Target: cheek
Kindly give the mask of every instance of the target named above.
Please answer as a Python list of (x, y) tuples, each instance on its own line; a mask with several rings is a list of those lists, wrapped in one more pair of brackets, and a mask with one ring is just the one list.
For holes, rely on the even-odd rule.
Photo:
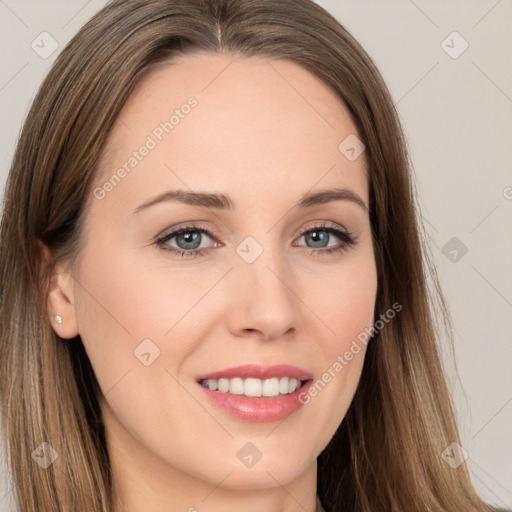
[(129, 389), (129, 381), (136, 384), (137, 393), (147, 384), (149, 397), (151, 389), (162, 389), (163, 385), (169, 386), (169, 376), (163, 369), (168, 368), (179, 373), (181, 364), (199, 343), (202, 324), (208, 323), (212, 303), (202, 299), (226, 271), (220, 268), (211, 270), (200, 269), (186, 270), (160, 263), (152, 264), (131, 255), (130, 251), (108, 255), (106, 249), (101, 250), (102, 258), (98, 258), (98, 246), (90, 245), (82, 257), (75, 295), (80, 335), (97, 378), (104, 393), (117, 386), (119, 392)]
[(331, 273), (325, 275), (309, 295), (309, 304), (315, 305), (315, 312), (322, 321), (322, 331), (326, 333), (322, 338), (322, 350), (318, 351), (320, 373), (307, 393), (303, 397), (303, 403), (308, 403), (315, 411), (315, 416), (323, 427), (318, 433), (319, 449), (325, 446), (337, 429), (348, 409), (358, 386), (365, 357), (367, 345), (374, 325), (374, 310), (377, 291), (377, 273), (372, 253), (368, 252), (367, 256), (360, 253)]
[(367, 276), (366, 280), (355, 280), (353, 286), (347, 286), (342, 290), (330, 290), (330, 300), (325, 302), (325, 322), (335, 334), (329, 333), (322, 338), (322, 350), (317, 351), (319, 373), (310, 388), (302, 395), (301, 401), (313, 412), (309, 412), (319, 427), (312, 429), (311, 434), (315, 440), (315, 450), (319, 454), (332, 438), (346, 415), (357, 389), (360, 379), (374, 318), (374, 310), (376, 287), (374, 280)]
[(190, 311), (208, 289), (215, 278), (212, 272), (182, 270), (177, 267), (167, 268), (162, 265), (150, 267), (137, 259), (130, 259), (128, 255), (120, 255), (115, 258), (98, 260), (92, 251), (83, 260), (79, 280), (83, 285), (79, 287), (79, 316), (81, 320), (81, 330), (93, 338), (100, 334), (109, 338), (121, 339), (128, 337), (133, 341), (149, 337), (160, 338), (170, 331), (176, 323)]
[(327, 351), (331, 356), (345, 350), (357, 336), (373, 325), (375, 303), (377, 291), (377, 273), (373, 258), (360, 258), (354, 254), (353, 259), (344, 266), (343, 261), (338, 268), (333, 268), (322, 277), (317, 277), (315, 286), (309, 288), (309, 303), (314, 312), (325, 326), (326, 334), (323, 338)]
[(374, 312), (377, 289), (377, 278), (374, 268), (353, 270), (343, 284), (343, 289), (336, 294), (331, 296), (337, 297), (336, 304), (338, 309), (336, 318), (335, 329), (340, 338), (344, 340), (356, 338), (364, 329), (369, 327), (373, 324), (374, 318)]

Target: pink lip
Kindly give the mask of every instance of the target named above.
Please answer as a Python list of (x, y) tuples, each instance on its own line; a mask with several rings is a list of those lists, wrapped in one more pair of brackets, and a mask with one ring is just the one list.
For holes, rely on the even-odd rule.
[[(313, 383), (313, 377), (311, 373), (303, 369), (288, 365), (263, 366), (253, 364), (235, 367), (198, 376), (197, 381), (199, 387), (214, 404), (237, 419), (253, 422), (270, 422), (282, 420), (302, 407), (303, 403), (299, 399), (299, 394), (306, 392)], [(247, 397), (243, 395), (235, 395), (211, 390), (200, 384), (200, 380), (238, 377), (243, 378), (254, 378), (265, 379), (275, 377), (279, 378), (287, 376), (306, 382), (293, 393), (274, 397)]]
[(303, 381), (312, 379), (313, 375), (304, 369), (289, 365), (282, 364), (280, 365), (266, 366), (255, 364), (249, 364), (225, 369), (198, 376), (195, 380), (199, 381), (209, 379), (232, 378), (239, 377), (243, 379), (250, 378), (266, 379), (271, 378), (291, 377)]

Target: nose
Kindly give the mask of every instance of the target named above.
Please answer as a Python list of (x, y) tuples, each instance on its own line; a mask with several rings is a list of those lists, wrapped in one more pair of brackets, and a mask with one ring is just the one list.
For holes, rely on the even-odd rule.
[(240, 337), (250, 336), (264, 340), (275, 340), (290, 336), (300, 328), (299, 309), (301, 302), (295, 290), (296, 284), (293, 277), (293, 272), (275, 257), (265, 251), (256, 261), (249, 263), (242, 261), (237, 262), (230, 277), (230, 305), (227, 319), (229, 328), (233, 335)]

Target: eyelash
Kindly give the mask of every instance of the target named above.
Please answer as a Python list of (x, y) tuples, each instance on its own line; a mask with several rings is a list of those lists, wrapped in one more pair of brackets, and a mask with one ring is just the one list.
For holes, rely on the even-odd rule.
[[(209, 230), (198, 225), (185, 225), (158, 238), (155, 243), (161, 250), (167, 251), (184, 258), (190, 258), (205, 255), (209, 249), (178, 250), (165, 244), (173, 238), (181, 234), (189, 232), (199, 232), (207, 235), (214, 240), (216, 239)], [(309, 248), (309, 255), (316, 256), (324, 254), (329, 254), (342, 252), (356, 245), (358, 240), (353, 234), (347, 231), (343, 231), (327, 223), (314, 224), (313, 226), (302, 233), (301, 237), (314, 231), (322, 230), (334, 235), (343, 241), (340, 246), (326, 249), (321, 249)]]

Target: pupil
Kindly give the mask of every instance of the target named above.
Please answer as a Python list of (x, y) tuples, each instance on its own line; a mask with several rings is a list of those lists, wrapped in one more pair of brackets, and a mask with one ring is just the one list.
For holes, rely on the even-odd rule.
[(318, 244), (319, 241), (321, 245), (315, 245), (315, 247), (325, 247), (325, 245), (322, 245), (322, 241), (326, 243), (328, 234), (324, 231), (313, 231), (309, 234), (308, 238), (313, 239), (314, 244)]
[[(186, 247), (181, 247), (181, 244), (178, 243), (182, 249), (196, 249), (200, 244), (201, 243), (197, 243), (200, 238), (200, 234), (196, 231), (194, 232), (190, 231), (192, 232), (187, 232), (177, 237), (177, 241), (181, 239), (181, 238), (185, 239), (185, 243)], [(193, 246), (188, 246), (188, 244), (193, 244)], [(194, 242), (196, 242), (195, 244), (194, 246)]]

